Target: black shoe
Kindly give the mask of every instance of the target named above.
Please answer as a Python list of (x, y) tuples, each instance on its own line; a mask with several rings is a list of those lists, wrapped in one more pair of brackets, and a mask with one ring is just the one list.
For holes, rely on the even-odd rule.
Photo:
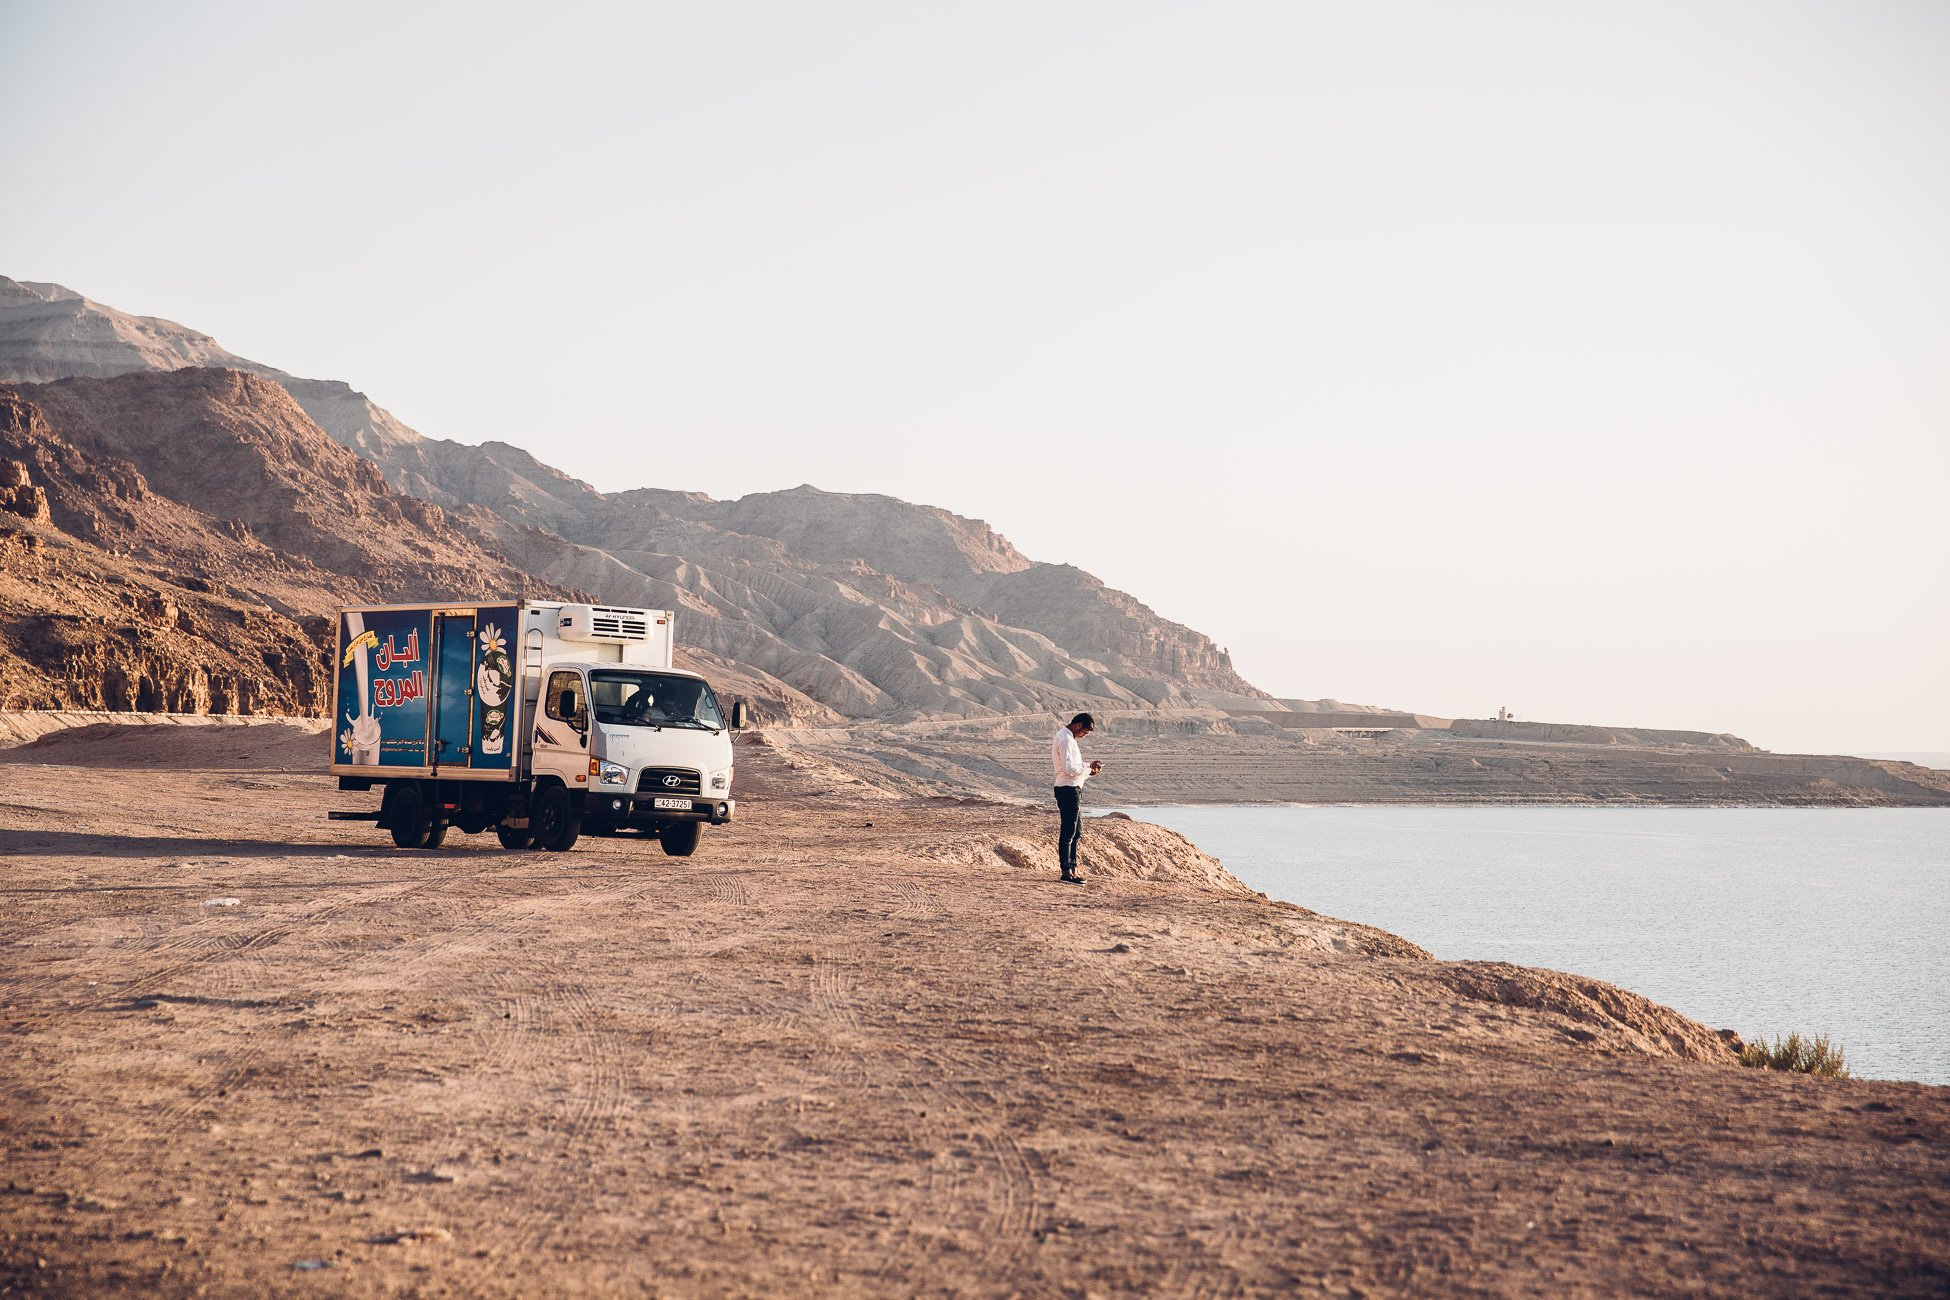
[(1065, 873), (1059, 876), (1060, 883), (1067, 883), (1080, 884), (1084, 883), (1084, 878), (1077, 874), (1073, 873)]

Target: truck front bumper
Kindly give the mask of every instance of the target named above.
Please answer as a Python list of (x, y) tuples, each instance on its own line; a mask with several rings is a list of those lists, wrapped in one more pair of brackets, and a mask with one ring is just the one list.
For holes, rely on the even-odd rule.
[(583, 815), (586, 820), (619, 824), (631, 823), (644, 824), (662, 821), (700, 821), (715, 825), (729, 823), (735, 816), (736, 801), (728, 798), (710, 798), (703, 796), (661, 796), (623, 791), (611, 792), (592, 790), (585, 795)]

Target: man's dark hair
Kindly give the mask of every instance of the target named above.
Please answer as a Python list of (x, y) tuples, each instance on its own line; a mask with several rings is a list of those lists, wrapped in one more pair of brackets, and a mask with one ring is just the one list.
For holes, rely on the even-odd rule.
[(1070, 726), (1081, 726), (1089, 730), (1094, 730), (1094, 719), (1087, 711), (1076, 715), (1070, 722)]

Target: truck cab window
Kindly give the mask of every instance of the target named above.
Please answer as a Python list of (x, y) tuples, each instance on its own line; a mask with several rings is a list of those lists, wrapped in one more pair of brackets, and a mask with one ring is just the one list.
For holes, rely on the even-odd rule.
[(613, 725), (684, 728), (716, 731), (725, 727), (722, 711), (709, 686), (699, 679), (645, 671), (599, 669), (592, 672), (590, 690), (596, 721)]
[[(585, 718), (586, 711), (581, 674), (571, 671), (560, 671), (550, 674), (545, 695), (547, 716), (578, 726), (586, 725)], [(573, 710), (565, 713), (562, 709), (565, 695), (573, 696)]]

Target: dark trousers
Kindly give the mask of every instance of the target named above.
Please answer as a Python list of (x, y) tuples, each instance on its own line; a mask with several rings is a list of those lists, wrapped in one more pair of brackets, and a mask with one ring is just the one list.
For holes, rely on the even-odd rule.
[(1054, 791), (1061, 818), (1058, 848), (1062, 874), (1067, 876), (1077, 873), (1077, 854), (1081, 831), (1080, 818), (1079, 787), (1056, 786)]

